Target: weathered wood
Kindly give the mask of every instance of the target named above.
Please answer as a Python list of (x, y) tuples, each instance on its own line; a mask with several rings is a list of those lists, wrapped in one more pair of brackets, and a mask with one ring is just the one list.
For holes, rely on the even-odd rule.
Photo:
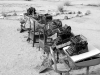
[(34, 48), (35, 38), (35, 21), (32, 23), (34, 23), (34, 27), (33, 36), (33, 46)]
[(70, 40), (69, 42), (63, 43), (65, 44), (56, 45), (56, 47), (57, 49), (67, 46), (71, 44)]
[[(40, 40), (40, 31), (39, 33), (39, 42)], [(40, 50), (40, 44), (39, 46), (39, 52)]]
[(89, 66), (87, 66), (86, 71), (86, 75), (89, 75)]

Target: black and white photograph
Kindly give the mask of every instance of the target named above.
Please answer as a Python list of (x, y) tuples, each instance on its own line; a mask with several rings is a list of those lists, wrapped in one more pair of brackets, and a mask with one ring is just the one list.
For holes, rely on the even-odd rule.
[(100, 0), (0, 0), (0, 75), (100, 75)]

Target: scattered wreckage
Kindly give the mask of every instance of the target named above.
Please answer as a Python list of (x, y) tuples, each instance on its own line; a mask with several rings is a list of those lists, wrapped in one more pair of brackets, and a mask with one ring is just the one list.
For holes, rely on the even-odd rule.
[[(69, 72), (74, 69), (79, 69), (87, 67), (87, 75), (89, 75), (89, 66), (93, 66), (99, 64), (100, 64), (100, 50), (99, 50), (96, 48), (92, 46), (90, 46), (92, 45), (88, 43), (86, 39), (83, 35), (75, 35), (70, 37), (66, 36), (66, 39), (64, 39), (64, 40), (60, 38), (59, 41), (57, 37), (57, 41), (55, 45), (54, 43), (51, 47), (50, 45), (48, 49), (50, 49), (50, 53), (47, 54), (49, 54), (46, 60), (50, 61), (48, 63), (48, 65), (46, 62), (41, 65), (40, 71), (39, 72), (41, 73), (45, 71), (47, 69), (52, 69), (58, 73), (61, 73), (59, 74), (63, 75), (63, 73), (70, 75), (69, 74)], [(62, 69), (61, 66), (64, 66), (65, 68), (66, 69)], [(69, 38), (68, 40), (67, 37)], [(55, 44), (55, 41), (54, 42)], [(45, 64), (46, 63), (46, 66)]]
[[(64, 73), (69, 75), (69, 72), (74, 69), (78, 69), (82, 68), (87, 67), (87, 75), (89, 75), (89, 66), (93, 66), (99, 64), (100, 64), (100, 50), (99, 50), (91, 45), (83, 35), (76, 35), (71, 31), (71, 27), (67, 25), (63, 26), (62, 27), (62, 22), (58, 19), (53, 19), (51, 15), (49, 14), (37, 14), (35, 8), (32, 8), (31, 6), (25, 15), (26, 20), (22, 20), (21, 23), (21, 32), (26, 31), (28, 31), (28, 41), (32, 40), (33, 42), (33, 48), (38, 37), (39, 49), (42, 48), (47, 55), (46, 59), (43, 62), (39, 70), (39, 73), (43, 73), (45, 70), (50, 69), (51, 69), (58, 73), (62, 75)], [(29, 28), (25, 28), (25, 25), (27, 20), (29, 20), (30, 24), (29, 23)], [(64, 65), (65, 69), (63, 70), (60, 65)], [(57, 34), (56, 38), (52, 37), (50, 37), (54, 35), (55, 34)]]

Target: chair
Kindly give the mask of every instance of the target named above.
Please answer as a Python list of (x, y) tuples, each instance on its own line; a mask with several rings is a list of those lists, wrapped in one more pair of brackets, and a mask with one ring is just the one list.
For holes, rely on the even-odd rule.
[[(28, 33), (28, 41), (32, 40), (33, 41), (33, 47), (34, 47), (35, 43), (39, 43), (39, 50), (40, 50), (40, 46), (41, 48), (44, 48), (41, 46), (42, 44), (46, 43), (49, 38), (51, 40), (52, 39), (47, 37), (45, 29), (42, 29), (42, 31), (39, 30), (36, 30), (37, 29), (37, 26), (35, 26), (41, 23), (38, 23), (38, 21), (31, 17), (30, 17), (30, 20), (32, 20), (33, 24), (32, 23), (30, 23), (30, 29)], [(41, 24), (42, 25), (45, 26), (45, 24)], [(38, 42), (36, 41), (38, 39)], [(42, 44), (40, 44), (40, 41)], [(34, 26), (32, 27), (32, 26)], [(31, 22), (31, 21), (30, 21)]]
[[(31, 42), (29, 41), (32, 40), (33, 44), (33, 48), (35, 44), (36, 43), (40, 43), (36, 41), (38, 37), (38, 40), (40, 38), (40, 34), (39, 31), (36, 31), (36, 22), (38, 21), (34, 20), (30, 15), (30, 20), (29, 18), (30, 22), (30, 30), (28, 32), (28, 37), (27, 41)], [(32, 23), (33, 23), (33, 24), (32, 25)]]
[[(52, 38), (48, 37), (44, 34), (44, 38), (42, 40), (40, 36), (39, 41), (39, 51), (41, 47), (44, 51), (45, 54), (45, 51), (48, 55), (50, 51), (49, 52), (49, 46), (51, 46), (53, 42), (52, 43)], [(47, 48), (48, 46), (48, 49), (45, 48)]]

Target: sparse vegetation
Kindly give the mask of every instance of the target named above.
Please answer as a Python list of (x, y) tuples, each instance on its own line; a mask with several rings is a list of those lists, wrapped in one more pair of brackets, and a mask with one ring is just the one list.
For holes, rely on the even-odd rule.
[(92, 14), (91, 13), (91, 11), (89, 10), (87, 10), (85, 14), (86, 15)]
[(58, 10), (63, 13), (64, 12), (63, 7), (64, 6), (60, 6), (59, 5)]
[(100, 5), (100, 4), (89, 4), (86, 6), (90, 6), (99, 7)]
[(27, 1), (33, 1), (31, 0), (24, 0)]
[(65, 3), (64, 1), (64, 6), (71, 6), (71, 2), (70, 1), (66, 1)]
[(80, 11), (78, 11), (77, 14), (82, 14), (82, 12)]
[(65, 20), (70, 18), (67, 17), (69, 16), (65, 16), (64, 18)]
[(15, 12), (14, 10), (13, 16), (17, 16), (16, 10)]
[(7, 13), (3, 12), (2, 13), (1, 12), (2, 16), (7, 17)]

